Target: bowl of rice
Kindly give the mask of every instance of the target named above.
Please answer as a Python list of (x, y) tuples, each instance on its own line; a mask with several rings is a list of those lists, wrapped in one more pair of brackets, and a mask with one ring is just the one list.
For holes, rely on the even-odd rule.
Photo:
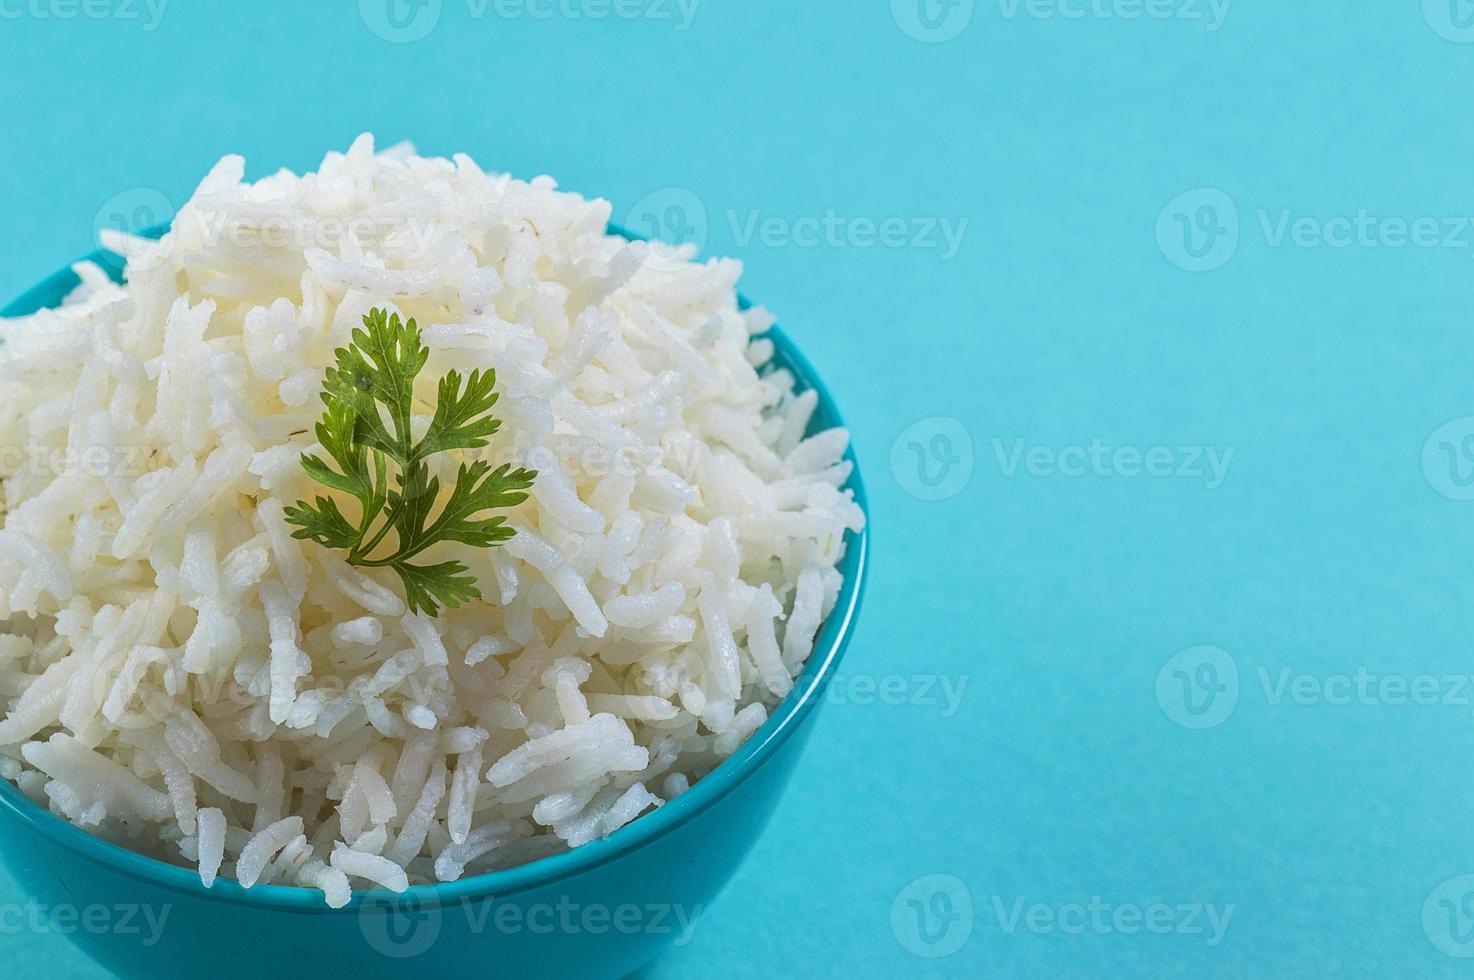
[[(690, 937), (774, 809), (858, 616), (867, 559), (865, 499), (846, 430), (819, 377), (767, 312), (737, 295), (740, 264), (632, 237), (611, 224), (609, 204), (482, 170), (469, 157), (425, 158), (404, 144), (378, 152), (367, 135), (305, 176), (283, 171), (251, 184), (238, 157), (222, 159), (167, 228), (104, 235), (104, 249), (48, 279), (0, 315), (0, 857), (45, 920), (117, 975), (472, 969), (507, 976), (622, 976)], [(393, 557), (371, 560), (372, 545), (387, 535)]]

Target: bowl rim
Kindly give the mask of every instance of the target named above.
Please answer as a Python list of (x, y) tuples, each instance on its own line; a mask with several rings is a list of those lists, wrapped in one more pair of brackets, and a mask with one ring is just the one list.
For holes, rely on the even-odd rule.
[[(197, 870), (136, 852), (87, 832), (34, 802), (9, 780), (0, 776), (0, 813), (80, 857), (146, 883), (199, 899), (316, 916), (359, 914), (370, 907), (417, 903), (422, 907), (530, 891), (593, 870), (678, 829), (719, 802), (766, 763), (815, 710), (852, 639), (867, 579), (870, 521), (868, 500), (852, 440), (843, 458), (853, 465), (847, 486), (867, 520), (861, 532), (845, 531), (844, 581), (834, 607), (822, 624), (812, 652), (793, 689), (737, 751), (680, 795), (602, 839), (523, 864), (446, 882), (411, 886), (398, 894), (381, 888), (354, 890), (349, 904), (340, 909), (329, 909), (317, 888), (272, 884), (243, 888), (236, 880), (220, 877), (211, 889), (204, 887)], [(79, 282), (72, 266), (92, 261), (117, 278), (121, 270), (120, 256), (101, 248), (51, 275), (0, 311), (0, 318), (15, 318), (49, 307)], [(807, 358), (779, 326), (762, 334), (774, 343), (774, 358), (794, 373), (800, 387), (817, 392), (816, 417), (832, 428), (845, 425), (832, 395)], [(171, 229), (166, 223), (137, 233), (142, 237), (158, 238)], [(607, 232), (634, 241), (645, 240), (612, 223)], [(752, 304), (739, 294), (742, 309)]]

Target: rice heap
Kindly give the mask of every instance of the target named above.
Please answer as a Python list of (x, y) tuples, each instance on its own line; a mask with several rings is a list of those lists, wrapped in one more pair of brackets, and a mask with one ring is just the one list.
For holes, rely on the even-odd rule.
[[(338, 908), (356, 887), (448, 881), (588, 843), (682, 793), (747, 739), (792, 686), (839, 591), (843, 534), (864, 522), (848, 491), (844, 430), (805, 437), (817, 399), (770, 366), (769, 314), (738, 309), (739, 263), (607, 236), (609, 204), (483, 171), (469, 158), (423, 159), (403, 145), (378, 154), (367, 135), (305, 177), (286, 172), (246, 184), (240, 157), (220, 161), (159, 243), (115, 235), (104, 243), (127, 256), (127, 286), (117, 287), (95, 266), (76, 267), (84, 283), (59, 309), (0, 323), (0, 482), (0, 772), (34, 800), (95, 834), (217, 877), (318, 888)], [(445, 546), (476, 575), (486, 599), (431, 617), (409, 612), (391, 571), (349, 567), (340, 553), (293, 539), (283, 509), (318, 492), (299, 462), (315, 445), (324, 370), (373, 307), (417, 318), (432, 356), (416, 391), (416, 410), (433, 411), (436, 380), (452, 367), (496, 369), (502, 429), (483, 453), (539, 470), (530, 498), (507, 513), (517, 536), (498, 549)], [(449, 478), (462, 452), (434, 464)]]

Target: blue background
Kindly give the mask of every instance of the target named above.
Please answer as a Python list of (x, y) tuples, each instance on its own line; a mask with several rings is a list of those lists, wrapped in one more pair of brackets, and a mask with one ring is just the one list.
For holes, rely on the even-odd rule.
[[(1444, 677), (1469, 672), (1474, 509), (1430, 436), (1449, 421), (1465, 475), (1474, 413), (1472, 43), (1460, 43), (1459, 1), (1235, 0), (1215, 31), (1206, 1), (1168, 3), (1172, 17), (1064, 16), (1005, 0), (960, 5), (938, 35), (917, 28), (915, 0), (704, 0), (691, 20), (499, 16), (447, 0), (429, 36), (406, 44), (381, 39), (353, 2), (171, 2), (153, 31), (147, 18), (58, 19), (64, 0), (4, 0), (0, 22), (0, 292), (11, 297), (90, 247), (97, 222), (182, 200), (221, 153), (245, 153), (251, 174), (308, 167), (364, 130), (524, 176), (551, 172), (567, 187), (658, 218), (747, 263), (745, 291), (773, 309), (828, 380), (852, 426), (871, 490), (877, 558), (861, 629), (793, 787), (752, 857), (685, 946), (659, 961), (649, 975), (1362, 976), (1463, 976), (1463, 928), (1437, 906), (1439, 883), (1474, 872), (1474, 691)], [(1006, 927), (1017, 899), (1062, 913), (1095, 897), (1112, 908), (1189, 904), (1234, 908), (1221, 943), (1207, 935)], [(1228, 477), (1137, 475), (1127, 458), (1080, 477), (1008, 460), (1018, 442), (1069, 463), (1069, 446), (1232, 448)], [(1410, 704), (1387, 692), (1337, 706), (1275, 691), (1283, 671), (1329, 691), (1360, 668), (1373, 677), (1434, 677), (1440, 704)], [(60, 937), (27, 933), (0, 936), (13, 975), (100, 975)], [(1188, 679), (1240, 683), (1201, 718), (1184, 709), (1169, 658), (1204, 644), (1224, 650)], [(1315, 233), (1363, 211), (1394, 238), (1334, 248)], [(1428, 217), (1463, 235), (1437, 247), (1396, 246), (1393, 221)], [(903, 247), (870, 243), (862, 223), (893, 218), (914, 230)], [(969, 223), (956, 255), (924, 233), (927, 219)], [(839, 232), (818, 246), (786, 241), (831, 213)], [(1311, 219), (1298, 241), (1275, 234), (1283, 216)], [(0, 869), (0, 904), (25, 899)], [(915, 919), (908, 898), (954, 919)], [(1097, 11), (1130, 11), (1132, 0), (1095, 0)], [(772, 233), (745, 234), (754, 213)]]

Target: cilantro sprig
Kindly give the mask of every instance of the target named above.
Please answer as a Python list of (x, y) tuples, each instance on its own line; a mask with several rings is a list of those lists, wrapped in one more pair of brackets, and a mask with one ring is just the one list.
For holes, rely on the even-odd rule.
[[(525, 500), (537, 472), (505, 465), (493, 469), (488, 461), (461, 462), (447, 499), (434, 516), (442, 487), (438, 477), (432, 477), (427, 460), (438, 453), (484, 448), (502, 424), (488, 413), (497, 401), (495, 371), (474, 371), (465, 379), (453, 369), (439, 381), (434, 416), (418, 441), (411, 432), (413, 385), (429, 357), (414, 318), (405, 323), (379, 308), (364, 317), (364, 329), (354, 329), (350, 347), (336, 349), (336, 367), (327, 369), (322, 399), (327, 409), (314, 431), (330, 462), (316, 455), (302, 455), (303, 470), (317, 483), (355, 498), (360, 509), (357, 522), (349, 520), (333, 497), (323, 495), (286, 509), (287, 521), (297, 528), (292, 536), (347, 553), (347, 563), (363, 568), (392, 567), (403, 583), (409, 609), (436, 615), (442, 605), (453, 609), (482, 595), (462, 561), (415, 565), (412, 560), (438, 542), (455, 542), (477, 548), (491, 548), (515, 536), (503, 516), (484, 516), (488, 511), (515, 506)], [(391, 549), (385, 544), (391, 530), (396, 538)]]

